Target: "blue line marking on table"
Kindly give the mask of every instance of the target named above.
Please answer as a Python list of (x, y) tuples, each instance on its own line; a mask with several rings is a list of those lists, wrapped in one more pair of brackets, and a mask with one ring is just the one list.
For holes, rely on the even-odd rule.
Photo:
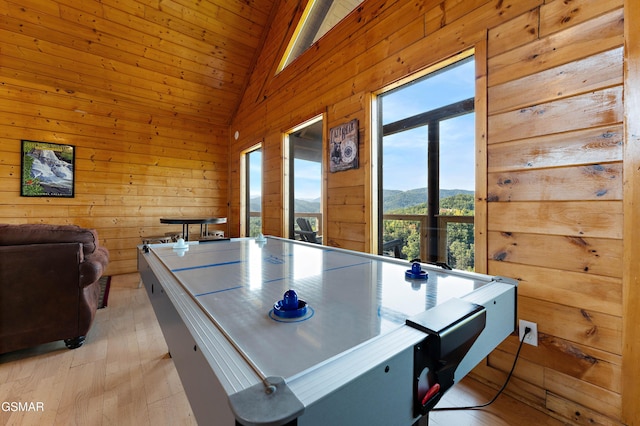
[(242, 261), (228, 261), (230, 262), (226, 262), (211, 264), (200, 265), (181, 268), (179, 268), (171, 270), (171, 272), (179, 272), (198, 269), (210, 268), (219, 266), (223, 266), (235, 264), (242, 263)]
[(237, 287), (232, 287), (219, 290), (212, 291), (204, 293), (194, 295), (194, 297), (206, 296), (207, 295), (224, 292), (237, 289), (243, 288), (245, 286), (235, 286)]
[(332, 268), (325, 269), (323, 272), (333, 271), (358, 266), (369, 264), (373, 263), (370, 261), (366, 261), (364, 262), (363, 262), (347, 265), (340, 266)]

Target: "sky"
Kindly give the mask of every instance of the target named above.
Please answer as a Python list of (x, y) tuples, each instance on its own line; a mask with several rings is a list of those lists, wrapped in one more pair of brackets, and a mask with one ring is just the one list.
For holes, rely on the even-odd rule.
[[(430, 75), (425, 79), (404, 86), (382, 95), (382, 108), (383, 124), (389, 123), (462, 100), (474, 96), (474, 62), (471, 60)], [(426, 126), (386, 137), (383, 142), (383, 189), (407, 190), (427, 187), (427, 159), (426, 140), (427, 130)], [(475, 190), (475, 151), (474, 142), (475, 132), (474, 113), (441, 122), (440, 131), (440, 172), (441, 188)], [(295, 198), (311, 200), (320, 197), (321, 185), (321, 164), (296, 159)], [(260, 176), (261, 154), (251, 155), (250, 168), (250, 196), (255, 197), (260, 195)]]
[[(473, 97), (475, 81), (474, 62), (471, 60), (454, 67), (447, 68), (415, 83), (407, 85), (381, 96), (383, 124), (389, 123)], [(388, 189), (407, 190), (427, 186), (427, 148), (426, 143), (428, 128), (425, 126), (385, 137), (383, 143), (383, 188)], [(475, 149), (474, 145), (475, 131), (474, 113), (441, 122), (440, 129), (440, 187), (444, 189), (462, 189), (473, 190), (475, 186)]]

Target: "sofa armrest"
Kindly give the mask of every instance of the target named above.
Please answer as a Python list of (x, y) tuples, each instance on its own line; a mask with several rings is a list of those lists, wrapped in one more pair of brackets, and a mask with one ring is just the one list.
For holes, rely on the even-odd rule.
[(11, 246), (0, 246), (0, 353), (7, 352), (57, 340), (72, 338), (85, 334), (87, 330), (79, 331), (79, 296), (82, 290), (78, 288), (79, 276), (78, 261), (81, 257), (82, 248), (80, 243), (55, 243)]
[(98, 246), (94, 252), (84, 257), (84, 261), (79, 265), (80, 269), (80, 286), (83, 288), (88, 286), (99, 280), (107, 266), (109, 261), (109, 255), (108, 250), (104, 247)]
[(0, 245), (4, 246), (13, 245), (23, 245), (53, 243), (73, 243), (77, 242), (82, 243), (84, 254), (92, 254), (98, 246), (98, 240), (97, 233), (95, 229), (82, 228), (75, 225), (28, 224), (13, 225), (9, 224), (0, 224)]

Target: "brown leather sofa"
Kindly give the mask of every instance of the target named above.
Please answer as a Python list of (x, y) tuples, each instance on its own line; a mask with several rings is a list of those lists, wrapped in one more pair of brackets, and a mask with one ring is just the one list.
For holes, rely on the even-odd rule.
[(99, 280), (108, 263), (109, 257), (107, 249), (100, 246), (96, 231), (71, 225), (26, 224), (22, 225), (0, 224), (0, 354), (63, 339), (67, 347), (73, 349), (82, 345), (95, 317), (100, 291)]

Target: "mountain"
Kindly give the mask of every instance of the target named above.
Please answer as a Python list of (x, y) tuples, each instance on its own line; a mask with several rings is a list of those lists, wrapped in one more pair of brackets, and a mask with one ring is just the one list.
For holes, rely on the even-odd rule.
[[(404, 191), (383, 189), (383, 197), (384, 211), (397, 210), (427, 202), (427, 187)], [(320, 198), (311, 200), (295, 199), (295, 211), (299, 212), (320, 213)], [(473, 195), (474, 191), (455, 189), (440, 189), (440, 199), (450, 197), (459, 194), (468, 194)], [(250, 205), (251, 211), (261, 211), (261, 197), (255, 197), (250, 200)]]
[[(320, 213), (320, 199), (309, 200), (297, 199), (296, 198), (294, 207), (296, 212)], [(257, 212), (261, 211), (261, 197), (255, 197), (250, 199), (250, 210), (253, 212)]]
[(295, 211), (298, 212), (316, 213), (320, 213), (320, 201), (313, 201), (297, 199), (295, 201)]
[[(427, 187), (404, 191), (398, 190), (383, 190), (383, 205), (384, 211), (396, 210), (405, 208), (420, 204), (423, 204), (427, 202)], [(440, 189), (440, 199), (450, 197), (459, 194), (467, 194), (474, 195), (474, 191), (457, 189)]]
[(261, 210), (261, 197), (255, 197), (250, 199), (250, 211), (255, 212), (260, 212)]

